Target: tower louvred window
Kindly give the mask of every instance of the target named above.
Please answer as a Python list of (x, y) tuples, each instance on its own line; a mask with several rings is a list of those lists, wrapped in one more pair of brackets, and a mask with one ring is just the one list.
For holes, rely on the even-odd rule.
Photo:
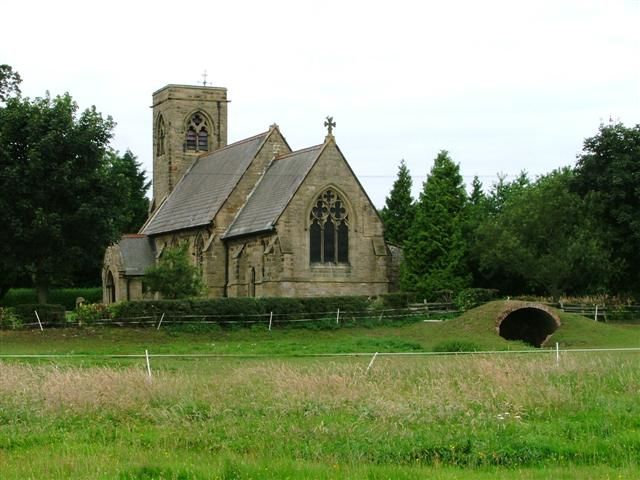
[(209, 138), (208, 123), (205, 117), (200, 112), (196, 112), (191, 118), (188, 127), (187, 125), (185, 144), (187, 151), (197, 151), (204, 152), (209, 150)]
[(328, 189), (317, 198), (314, 206), (311, 211), (309, 222), (310, 248), (310, 263), (339, 264), (345, 264), (349, 262), (349, 219), (344, 202), (335, 191)]

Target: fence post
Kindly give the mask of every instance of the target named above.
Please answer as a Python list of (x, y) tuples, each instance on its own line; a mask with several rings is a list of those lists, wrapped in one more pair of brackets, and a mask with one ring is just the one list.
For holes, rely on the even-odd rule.
[(340, 311), (339, 307), (337, 310), (336, 323), (337, 324), (339, 324)]
[(560, 343), (556, 342), (556, 365), (558, 368), (560, 361), (559, 348), (559, 344)]
[(597, 321), (598, 311), (598, 304), (596, 304), (595, 308), (594, 321)]
[(151, 381), (152, 376), (149, 357), (148, 350), (145, 350), (146, 363), (147, 367), (148, 376), (150, 381)]
[(43, 331), (43, 327), (41, 321), (37, 312), (38, 311), (34, 311), (36, 317), (41, 331)]
[(157, 327), (157, 330), (159, 330), (162, 323), (163, 319), (165, 315), (164, 311), (163, 313)]
[(368, 372), (371, 368), (378, 354), (378, 352), (375, 352), (375, 353), (369, 364), (365, 373), (369, 373)]
[(268, 330), (271, 331), (272, 326), (273, 312), (270, 312), (270, 315), (269, 326)]

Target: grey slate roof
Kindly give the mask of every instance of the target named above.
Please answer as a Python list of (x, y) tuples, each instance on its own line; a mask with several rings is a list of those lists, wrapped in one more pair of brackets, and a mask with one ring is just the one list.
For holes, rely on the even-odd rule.
[(247, 201), (226, 233), (223, 238), (229, 238), (269, 230), (273, 227), (317, 159), (322, 149), (322, 144), (321, 145), (297, 151), (277, 159), (271, 164), (254, 189)]
[(230, 145), (205, 156), (199, 157), (189, 169), (165, 201), (143, 229), (141, 233), (151, 235), (200, 226), (210, 223), (239, 180), (254, 158), (269, 132), (261, 134)]
[(125, 275), (143, 275), (146, 268), (155, 263), (155, 255), (153, 243), (146, 235), (124, 235), (118, 243), (122, 257)]

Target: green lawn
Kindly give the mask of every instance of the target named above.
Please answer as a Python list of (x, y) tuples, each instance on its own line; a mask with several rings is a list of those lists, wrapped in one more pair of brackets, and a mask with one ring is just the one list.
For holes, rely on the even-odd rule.
[[(640, 355), (636, 352), (562, 352), (558, 365), (554, 352), (441, 356), (423, 355), (379, 356), (367, 372), (371, 356), (303, 356), (307, 354), (363, 352), (429, 352), (444, 342), (467, 341), (489, 350), (523, 350), (523, 344), (507, 342), (494, 333), (492, 304), (448, 322), (331, 330), (279, 329), (212, 330), (192, 333), (168, 329), (95, 328), (0, 332), (0, 354), (82, 354), (87, 356), (38, 359), (0, 358), (0, 479), (223, 479), (336, 478), (374, 479), (419, 478), (458, 479), (635, 478), (640, 456)], [(551, 338), (565, 347), (640, 347), (639, 328), (603, 325), (572, 315), (562, 315), (563, 327)], [(110, 358), (114, 354), (143, 354), (146, 348), (151, 352), (152, 379), (148, 378), (144, 357)], [(152, 355), (184, 353), (219, 354), (228, 356), (175, 358)]]
[[(163, 325), (159, 331), (152, 327), (146, 329), (89, 327), (81, 328), (11, 331), (0, 331), (0, 354), (142, 354), (146, 348), (153, 354), (181, 354), (194, 353), (207, 354), (284, 355), (391, 352), (427, 352), (452, 342), (472, 343), (478, 350), (518, 350), (531, 348), (520, 342), (505, 341), (495, 331), (495, 318), (506, 302), (494, 302), (470, 311), (457, 318), (437, 323), (417, 322), (394, 326), (340, 328), (333, 330), (310, 330), (303, 328), (278, 328), (270, 331), (264, 326), (250, 328), (222, 329), (217, 326), (206, 327), (194, 332), (182, 331)], [(578, 315), (559, 313), (562, 325), (547, 343), (552, 348), (557, 341), (562, 348), (607, 348), (640, 347), (640, 325), (614, 325), (599, 323)]]

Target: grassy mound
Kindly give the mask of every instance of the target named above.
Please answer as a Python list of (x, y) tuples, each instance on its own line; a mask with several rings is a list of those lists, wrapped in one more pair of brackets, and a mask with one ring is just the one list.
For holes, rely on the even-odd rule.
[[(508, 301), (494, 301), (468, 311), (457, 318), (438, 324), (412, 326), (416, 331), (417, 340), (424, 345), (432, 345), (437, 338), (435, 343), (450, 342), (471, 342), (484, 350), (496, 349), (497, 350), (530, 348), (530, 346), (518, 341), (508, 341), (499, 336), (496, 329), (496, 319), (505, 311), (511, 309), (519, 304), (526, 305), (522, 302)], [(634, 326), (612, 325), (596, 322), (580, 315), (568, 313), (552, 309), (560, 318), (562, 325), (548, 340), (546, 346), (553, 345), (558, 341), (563, 348), (611, 348), (640, 346), (640, 329)]]

